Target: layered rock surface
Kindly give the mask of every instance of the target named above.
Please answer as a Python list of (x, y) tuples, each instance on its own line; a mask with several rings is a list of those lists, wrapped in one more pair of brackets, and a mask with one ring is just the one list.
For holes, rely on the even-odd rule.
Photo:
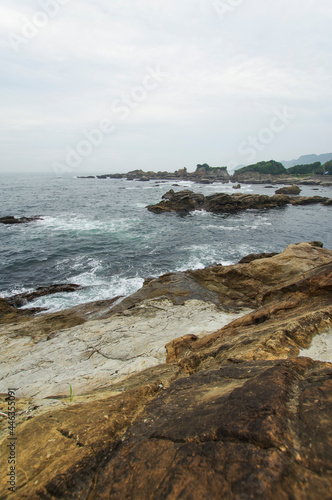
[(207, 196), (199, 193), (195, 193), (189, 190), (176, 192), (172, 189), (163, 195), (163, 200), (156, 204), (147, 206), (148, 210), (154, 213), (164, 213), (173, 212), (185, 214), (197, 210), (205, 210), (209, 212), (220, 214), (221, 213), (235, 213), (249, 209), (270, 209), (279, 207), (283, 207), (289, 204), (294, 205), (323, 204), (330, 205), (332, 201), (325, 197), (316, 196), (310, 197), (302, 197), (298, 196), (294, 197), (283, 194), (277, 194), (273, 196), (254, 194), (247, 194), (237, 193), (233, 194), (223, 193), (219, 193)]
[[(174, 499), (229, 498), (314, 499), (329, 498), (332, 487), (332, 452), (330, 426), (332, 411), (332, 364), (296, 356), (322, 334), (325, 342), (332, 333), (332, 252), (318, 246), (304, 243), (290, 246), (281, 254), (255, 257), (233, 266), (217, 266), (147, 280), (142, 289), (121, 302), (92, 304), (64, 312), (61, 320), (54, 314), (35, 317), (4, 304), (2, 310), (7, 322), (0, 330), (4, 363), (1, 382), (2, 412), (6, 411), (5, 392), (13, 383), (17, 389), (17, 490), (10, 498), (101, 498)], [(8, 470), (6, 418), (2, 421), (1, 470)], [(0, 497), (6, 499), (6, 479), (3, 474)], [(74, 399), (70, 403), (68, 383), (74, 387)], [(41, 321), (37, 335), (34, 328)], [(75, 326), (69, 324), (70, 314)]]

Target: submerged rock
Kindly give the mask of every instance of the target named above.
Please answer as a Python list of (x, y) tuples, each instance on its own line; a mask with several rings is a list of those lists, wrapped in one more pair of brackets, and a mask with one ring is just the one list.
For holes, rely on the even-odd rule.
[(27, 303), (32, 301), (40, 297), (58, 293), (67, 293), (76, 291), (82, 288), (82, 286), (75, 284), (57, 284), (44, 287), (37, 287), (35, 291), (18, 294), (6, 298), (7, 302), (11, 305), (16, 307), (20, 307)]
[(42, 220), (41, 216), (25, 217), (17, 218), (13, 216), (8, 216), (0, 218), (0, 223), (5, 224), (18, 224), (27, 223), (39, 220)]

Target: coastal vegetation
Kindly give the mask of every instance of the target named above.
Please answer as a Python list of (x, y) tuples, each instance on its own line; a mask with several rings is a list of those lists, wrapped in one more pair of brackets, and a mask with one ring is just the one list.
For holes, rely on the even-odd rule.
[(318, 161), (310, 164), (299, 164), (292, 167), (287, 168), (281, 163), (274, 160), (270, 160), (268, 161), (262, 161), (255, 164), (249, 165), (236, 170), (235, 173), (236, 175), (248, 172), (257, 172), (263, 174), (278, 175), (282, 174), (295, 175), (332, 175), (332, 160), (327, 162), (322, 165), (322, 163)]
[(287, 173), (287, 169), (283, 165), (282, 163), (272, 160), (269, 161), (262, 161), (236, 170), (236, 174), (248, 172), (258, 172), (264, 174), (280, 175), (281, 174)]
[(325, 170), (324, 171), (324, 166), (322, 166), (321, 162), (316, 162), (312, 164), (297, 165), (288, 169), (288, 173), (295, 174), (320, 174), (320, 175), (324, 174)]
[(213, 167), (209, 165), (206, 163), (203, 164), (197, 164), (196, 167), (196, 172), (203, 170), (206, 172), (216, 172), (219, 170), (227, 171), (227, 166), (219, 167)]

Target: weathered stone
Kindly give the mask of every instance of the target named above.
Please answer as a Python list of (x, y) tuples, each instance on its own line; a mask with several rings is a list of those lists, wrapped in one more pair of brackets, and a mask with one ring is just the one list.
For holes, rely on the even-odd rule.
[(283, 187), (275, 191), (275, 194), (279, 194), (294, 195), (298, 195), (301, 191), (301, 190), (297, 185), (293, 184), (292, 186)]
[(188, 378), (179, 378), (165, 391), (158, 383), (88, 403), (67, 405), (64, 409), (33, 418), (20, 426), (18, 442), (21, 464), (18, 474), (19, 490), (12, 498), (110, 498), (114, 499), (173, 498), (270, 498), (275, 500), (293, 498), (321, 499), (330, 497), (332, 462), (330, 427), (332, 382), (331, 364), (315, 362), (307, 358), (287, 361), (259, 361), (228, 365), (195, 374)]
[[(34, 333), (40, 319), (27, 316), (0, 299), (0, 313), (13, 321), (1, 327), (2, 365), (1, 411), (6, 412), (5, 395), (8, 385), (17, 384), (17, 484), (13, 499), (98, 498), (124, 499), (229, 498), (314, 499), (329, 498), (332, 487), (332, 446), (330, 428), (332, 413), (332, 364), (296, 356), (321, 334), (330, 339), (332, 319), (332, 252), (315, 242), (292, 245), (279, 254), (229, 266), (217, 266), (149, 279), (140, 291), (119, 303), (97, 303), (62, 312), (63, 329), (59, 328), (60, 316), (44, 314), (44, 335)], [(0, 417), (0, 464), (2, 472), (8, 469), (8, 432), (6, 419)], [(6, 474), (0, 480), (0, 498), (8, 495)], [(74, 322), (81, 318), (82, 325), (69, 326), (70, 317)], [(113, 373), (115, 359), (120, 364), (119, 374)], [(55, 330), (45, 337), (46, 323)], [(70, 403), (69, 384), (73, 386), (74, 396)], [(239, 313), (231, 315), (224, 312), (238, 309)]]

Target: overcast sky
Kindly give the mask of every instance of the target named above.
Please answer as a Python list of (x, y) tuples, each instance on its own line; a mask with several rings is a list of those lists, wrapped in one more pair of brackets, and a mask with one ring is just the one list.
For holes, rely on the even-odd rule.
[(332, 84), (332, 0), (180, 0), (2, 0), (0, 8), (1, 102), (1, 149), (0, 172), (39, 172), (71, 175), (124, 172), (135, 169), (172, 171), (186, 166), (191, 172), (199, 162), (216, 166), (246, 164), (268, 159), (289, 160), (305, 154), (331, 152)]

